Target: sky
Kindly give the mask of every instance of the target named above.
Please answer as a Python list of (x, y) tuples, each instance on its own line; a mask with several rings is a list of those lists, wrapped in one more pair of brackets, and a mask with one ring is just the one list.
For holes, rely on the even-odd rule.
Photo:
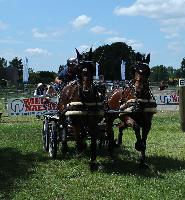
[(132, 47), (134, 51), (152, 55), (150, 65), (152, 67), (158, 65), (172, 66), (174, 68), (179, 68), (182, 60), (185, 56), (185, 0), (90, 0), (19, 0), (0, 0), (0, 57), (4, 57), (8, 62), (16, 57), (24, 59), (28, 57), (28, 66), (35, 71), (52, 71), (57, 72), (59, 65), (66, 64), (67, 59), (71, 57), (76, 57), (75, 48), (77, 48), (80, 52), (84, 51), (88, 51), (91, 46), (94, 49), (106, 44), (110, 44), (114, 42), (124, 42)]

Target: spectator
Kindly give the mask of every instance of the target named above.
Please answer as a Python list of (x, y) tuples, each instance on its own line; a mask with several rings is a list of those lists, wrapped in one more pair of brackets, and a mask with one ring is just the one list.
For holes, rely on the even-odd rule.
[(34, 92), (34, 96), (45, 96), (46, 94), (46, 89), (47, 89), (45, 85), (42, 83), (38, 83), (36, 90)]
[(164, 90), (169, 87), (168, 86), (165, 82), (166, 81), (161, 81), (160, 85), (159, 86), (159, 90)]

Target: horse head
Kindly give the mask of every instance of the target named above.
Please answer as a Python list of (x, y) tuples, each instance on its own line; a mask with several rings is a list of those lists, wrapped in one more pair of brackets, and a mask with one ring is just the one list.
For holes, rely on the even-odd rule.
[(146, 56), (139, 53), (137, 53), (136, 56), (136, 63), (134, 69), (134, 82), (136, 94), (138, 98), (141, 98), (142, 94), (147, 91), (148, 91), (149, 87), (149, 83), (150, 69), (149, 65), (150, 59), (150, 54), (149, 54)]
[(79, 73), (78, 75), (81, 86), (82, 92), (83, 94), (87, 94), (86, 95), (91, 93), (93, 88), (93, 78), (94, 68), (95, 70), (94, 62), (92, 60), (92, 49), (91, 47), (90, 51), (82, 54), (79, 53), (77, 49), (76, 48), (78, 64), (79, 69)]

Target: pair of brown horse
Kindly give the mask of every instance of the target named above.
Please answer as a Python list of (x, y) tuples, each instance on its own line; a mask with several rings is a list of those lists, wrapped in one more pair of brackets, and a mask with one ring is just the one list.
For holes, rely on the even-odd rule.
[[(97, 152), (97, 141), (99, 134), (98, 124), (104, 117), (106, 124), (106, 133), (108, 141), (108, 149), (110, 154), (112, 155), (115, 146), (114, 133), (112, 128), (114, 120), (119, 117), (122, 121), (117, 143), (119, 146), (122, 142), (122, 133), (123, 129), (129, 126), (132, 126), (136, 136), (137, 141), (135, 142), (135, 149), (141, 152), (141, 165), (146, 166), (145, 160), (146, 140), (151, 127), (152, 118), (156, 108), (156, 104), (150, 91), (149, 86), (149, 80), (150, 70), (149, 66), (150, 58), (150, 54), (146, 57), (138, 53), (136, 58), (137, 62), (134, 71), (134, 78), (128, 86), (124, 88), (114, 90), (105, 96), (105, 102), (101, 102), (98, 91), (93, 82), (94, 65), (92, 59), (92, 48), (87, 54), (80, 54), (77, 49), (78, 69), (79, 67), (78, 79), (67, 84), (60, 92), (60, 100), (58, 105), (60, 113), (60, 120), (65, 129), (62, 141), (62, 151), (67, 152), (67, 129), (66, 116), (70, 117), (72, 123), (74, 135), (76, 142), (78, 151), (81, 152), (86, 148), (85, 138), (87, 129), (91, 139), (91, 153), (90, 168), (95, 170), (97, 166), (96, 162)], [(142, 128), (142, 135), (140, 132), (140, 128)]]

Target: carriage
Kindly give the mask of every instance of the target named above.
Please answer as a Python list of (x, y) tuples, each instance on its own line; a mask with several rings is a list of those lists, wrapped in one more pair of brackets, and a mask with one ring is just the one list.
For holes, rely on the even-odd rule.
[[(90, 106), (92, 109), (92, 105), (86, 105), (86, 108), (85, 106), (78, 102), (78, 106), (77, 104), (76, 106), (77, 102), (73, 102), (64, 113), (60, 113), (59, 111), (49, 113), (49, 112), (44, 114), (43, 117), (42, 131), (43, 147), (44, 150), (49, 153), (49, 156), (54, 159), (55, 159), (57, 155), (57, 151), (60, 150), (62, 155), (66, 153), (62, 150), (62, 142), (66, 140), (69, 141), (73, 141), (75, 140), (73, 132), (72, 123), (71, 121), (70, 116), (85, 115), (97, 115), (97, 114), (102, 116), (102, 120), (100, 120), (98, 124), (99, 140), (99, 145), (102, 145), (101, 140), (105, 140), (106, 134), (105, 123), (103, 119), (104, 114), (102, 110), (99, 111), (99, 113), (95, 113), (94, 111), (90, 112)], [(84, 136), (86, 139), (90, 139), (90, 135), (88, 133), (88, 127), (84, 127), (84, 132), (85, 130)], [(65, 122), (63, 119), (62, 121), (63, 115), (65, 115)], [(98, 105), (101, 106), (101, 104)]]
[[(148, 79), (150, 74), (149, 63), (150, 60), (149, 55), (145, 58), (139, 53), (136, 58), (137, 62), (134, 74), (134, 79), (126, 86), (122, 88), (118, 88), (108, 93), (104, 92), (96, 85), (92, 81), (93, 73), (92, 66), (92, 48), (87, 57), (81, 56), (77, 50), (77, 57), (81, 62), (80, 66), (79, 79), (78, 81), (72, 81), (63, 88), (58, 103), (58, 111), (55, 113), (49, 113), (44, 115), (43, 126), (43, 137), (44, 149), (49, 152), (49, 154), (52, 158), (56, 158), (58, 147), (61, 151), (62, 155), (65, 155), (68, 149), (67, 141), (71, 140), (75, 140), (77, 149), (80, 153), (87, 147), (86, 138), (90, 139), (91, 154), (90, 167), (92, 169), (96, 168), (97, 144), (97, 140), (101, 147), (103, 143), (108, 143), (108, 149), (109, 155), (113, 155), (113, 151), (116, 145), (120, 145), (122, 142), (123, 128), (132, 127), (136, 136), (135, 149), (141, 152), (140, 164), (146, 167), (145, 158), (146, 142), (148, 134), (151, 128), (152, 117), (156, 110), (157, 105), (149, 87), (149, 83)], [(113, 127), (113, 123), (116, 118), (120, 118), (122, 122), (119, 128), (119, 133), (117, 141), (115, 142)], [(140, 128), (142, 128), (142, 134), (140, 134)]]

